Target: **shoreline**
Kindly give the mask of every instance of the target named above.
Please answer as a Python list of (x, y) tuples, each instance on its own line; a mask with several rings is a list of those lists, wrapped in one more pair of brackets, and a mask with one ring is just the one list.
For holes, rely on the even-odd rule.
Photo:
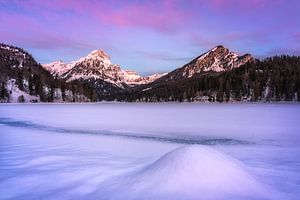
[(216, 105), (231, 105), (235, 104), (239, 105), (246, 104), (244, 105), (258, 104), (271, 105), (282, 104), (286, 105), (287, 104), (296, 105), (300, 104), (300, 102), (296, 101), (283, 101), (265, 102), (261, 101), (251, 102), (241, 102), (237, 101), (231, 102), (177, 102), (173, 101), (167, 102), (130, 102), (110, 101), (100, 101), (98, 102), (42, 102), (34, 103), (30, 102), (20, 103), (0, 103), (0, 105), (74, 105), (79, 104), (77, 105), (90, 104), (90, 105), (97, 104), (190, 104), (209, 105), (211, 104)]

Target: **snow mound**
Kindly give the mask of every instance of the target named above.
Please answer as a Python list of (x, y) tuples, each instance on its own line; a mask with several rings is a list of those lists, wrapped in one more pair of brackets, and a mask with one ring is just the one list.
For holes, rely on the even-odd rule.
[(110, 180), (105, 183), (104, 188), (109, 188), (108, 191), (102, 191), (100, 195), (106, 199), (196, 199), (227, 199), (262, 198), (268, 198), (270, 191), (267, 187), (255, 179), (248, 171), (246, 166), (235, 159), (217, 151), (209, 147), (194, 145), (196, 146), (181, 147), (164, 155), (153, 163), (119, 178), (115, 178)]

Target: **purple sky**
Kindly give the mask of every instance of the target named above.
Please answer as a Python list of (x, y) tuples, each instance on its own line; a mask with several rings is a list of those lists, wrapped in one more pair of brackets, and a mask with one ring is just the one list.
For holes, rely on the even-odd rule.
[(300, 0), (149, 0), (109, 0), (105, 1), (97, 0), (0, 0), (0, 42), (16, 45), (29, 51), (40, 63), (45, 63), (60, 59), (66, 62), (77, 59), (86, 55), (93, 49), (102, 49), (110, 54), (112, 62), (117, 64), (126, 69), (132, 69), (144, 74), (155, 72), (168, 71), (184, 64), (194, 57), (220, 44), (238, 53), (250, 53), (260, 58), (276, 54), (291, 54), (300, 55)]

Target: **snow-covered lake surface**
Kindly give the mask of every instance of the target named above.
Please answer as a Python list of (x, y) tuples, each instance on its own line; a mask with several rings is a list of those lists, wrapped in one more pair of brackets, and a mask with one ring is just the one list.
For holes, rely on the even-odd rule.
[(247, 199), (298, 200), (300, 196), (300, 104), (178, 104), (174, 103), (150, 104), (101, 103), (99, 104), (40, 104), (32, 105), (4, 104), (0, 105), (0, 199), (113, 199), (206, 199)]

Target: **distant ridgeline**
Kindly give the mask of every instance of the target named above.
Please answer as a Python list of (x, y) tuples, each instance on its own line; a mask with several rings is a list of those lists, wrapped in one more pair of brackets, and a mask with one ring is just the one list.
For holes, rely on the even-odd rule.
[(166, 74), (155, 74), (147, 77), (143, 77), (132, 71), (124, 70), (117, 65), (111, 64), (108, 56), (104, 51), (96, 50), (87, 56), (71, 63), (65, 64), (60, 61), (44, 65), (37, 63), (32, 56), (22, 49), (0, 43), (0, 102), (92, 102), (104, 100), (111, 101), (142, 102), (189, 101), (212, 102), (233, 102), (238, 101), (247, 102), (264, 101), (268, 102), (279, 101), (300, 101), (300, 56), (275, 56), (262, 60), (254, 59), (251, 55), (247, 54), (240, 56), (221, 46), (216, 47), (194, 59), (185, 65)]

